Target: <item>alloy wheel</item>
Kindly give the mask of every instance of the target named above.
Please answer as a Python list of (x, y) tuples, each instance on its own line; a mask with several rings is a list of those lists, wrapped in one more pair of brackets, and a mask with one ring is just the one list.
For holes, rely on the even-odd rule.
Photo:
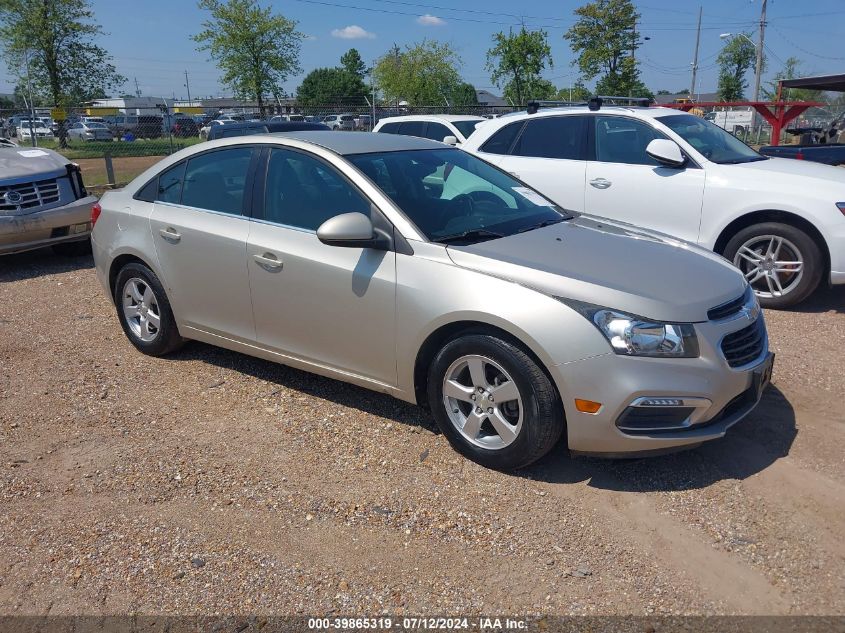
[(503, 367), (491, 359), (480, 355), (465, 355), (455, 360), (446, 371), (442, 386), (443, 400), (449, 419), (464, 439), (477, 446), (492, 450), (502, 449), (515, 441), (522, 429), (523, 419), (523, 404), (517, 385)]
[(775, 235), (763, 235), (753, 237), (740, 246), (735, 255), (733, 263), (742, 271), (746, 279), (759, 297), (769, 298), (785, 296), (800, 284), (804, 271), (804, 261), (801, 253), (797, 246), (784, 237)]
[(161, 318), (158, 302), (152, 289), (147, 282), (140, 278), (132, 277), (124, 285), (122, 296), (122, 304), (123, 314), (127, 324), (134, 335), (142, 341), (148, 343), (154, 341), (159, 334), (161, 325)]

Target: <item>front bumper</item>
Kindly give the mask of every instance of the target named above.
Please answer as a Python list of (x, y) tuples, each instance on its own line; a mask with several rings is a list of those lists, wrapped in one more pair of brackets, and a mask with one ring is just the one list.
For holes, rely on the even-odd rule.
[[(98, 199), (93, 196), (89, 196), (64, 206), (18, 216), (0, 216), (0, 255), (22, 252), (65, 242), (80, 241), (88, 238), (90, 234), (91, 207)], [(78, 227), (86, 224), (84, 229), (74, 233), (72, 227)]]
[[(768, 342), (758, 357), (746, 366), (734, 369), (728, 366), (718, 346), (723, 335), (741, 328), (741, 324), (724, 326), (710, 323), (696, 325), (702, 356), (692, 359), (663, 359), (620, 356), (613, 353), (554, 366), (550, 369), (562, 396), (566, 417), (569, 450), (575, 453), (600, 454), (606, 456), (633, 456), (659, 453), (697, 445), (703, 442), (723, 437), (728, 429), (752, 411), (759, 401), (760, 393), (755, 382), (755, 374), (769, 360)], [(690, 423), (680, 430), (623, 431), (616, 425), (632, 405), (644, 398), (674, 398), (696, 403), (697, 407)], [(575, 408), (575, 398), (603, 403), (597, 414), (582, 413)]]

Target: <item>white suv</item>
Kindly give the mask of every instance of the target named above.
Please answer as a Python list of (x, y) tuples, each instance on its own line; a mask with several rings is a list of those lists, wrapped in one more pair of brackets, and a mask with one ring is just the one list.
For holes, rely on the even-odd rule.
[(805, 299), (825, 277), (833, 284), (845, 284), (845, 171), (821, 164), (764, 157), (722, 129), (694, 115), (667, 108), (610, 106), (593, 110), (586, 106), (517, 113), (482, 123), (461, 148), (499, 166), (546, 194), (563, 207), (655, 229), (716, 251), (739, 267), (755, 290), (763, 306), (786, 307)]
[(467, 115), (458, 115), (439, 114), (435, 115), (411, 115), (385, 118), (381, 119), (374, 129), (373, 132), (389, 133), (426, 138), (440, 142), (447, 142), (453, 145), (461, 146), (475, 130), (477, 124), (486, 121), (482, 117)]

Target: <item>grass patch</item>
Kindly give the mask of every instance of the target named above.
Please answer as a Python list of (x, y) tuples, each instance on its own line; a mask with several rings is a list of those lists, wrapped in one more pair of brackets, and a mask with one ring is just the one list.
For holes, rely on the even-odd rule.
[(164, 156), (203, 141), (197, 137), (191, 138), (173, 138), (172, 147), (169, 138), (153, 139), (141, 139), (133, 141), (91, 141), (87, 142), (77, 141), (69, 141), (67, 148), (61, 149), (57, 140), (39, 140), (39, 146), (54, 150), (71, 160), (91, 158), (101, 158), (108, 152), (114, 157)]

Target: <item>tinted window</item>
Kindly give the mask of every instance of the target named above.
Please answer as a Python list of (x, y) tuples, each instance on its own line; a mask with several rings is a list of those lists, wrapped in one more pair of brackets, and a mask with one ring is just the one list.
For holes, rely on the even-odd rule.
[(628, 164), (653, 165), (660, 164), (646, 154), (646, 147), (652, 140), (665, 137), (653, 127), (643, 122), (623, 117), (596, 116), (595, 121), (595, 152), (597, 161)]
[(378, 131), (384, 133), (397, 134), (399, 131), (400, 123), (388, 123), (382, 126)]
[(183, 179), (185, 167), (184, 162), (175, 166), (160, 174), (158, 181), (158, 192), (157, 201), (179, 204), (181, 196)]
[(446, 126), (439, 123), (432, 122), (428, 122), (426, 133), (425, 137), (436, 141), (442, 142), (445, 136), (455, 136), (453, 132), (449, 130)]
[(135, 198), (142, 201), (151, 202), (155, 202), (158, 189), (158, 178), (155, 178), (148, 183), (136, 194)]
[(476, 125), (481, 121), (473, 120), (467, 120), (463, 121), (457, 121), (451, 122), (460, 132), (466, 139), (475, 131)]
[(370, 215), (370, 203), (332, 168), (321, 161), (306, 154), (282, 149), (274, 149), (269, 158), (265, 195), (264, 220), (280, 224), (315, 231), (326, 220), (342, 213), (359, 212)]
[(507, 154), (517, 135), (523, 126), (523, 122), (520, 121), (506, 126), (497, 132), (481, 147), (481, 151), (496, 154)]
[(512, 151), (513, 155), (561, 159), (585, 160), (586, 119), (581, 116), (560, 116), (558, 117), (546, 117), (529, 120)]
[(424, 137), (424, 131), (425, 123), (421, 121), (407, 121), (402, 123), (401, 124), (398, 133), (402, 135)]
[(186, 171), (181, 203), (186, 206), (233, 214), (241, 214), (243, 206), (244, 193), (252, 152), (252, 148), (234, 148), (204, 154), (189, 160)]

